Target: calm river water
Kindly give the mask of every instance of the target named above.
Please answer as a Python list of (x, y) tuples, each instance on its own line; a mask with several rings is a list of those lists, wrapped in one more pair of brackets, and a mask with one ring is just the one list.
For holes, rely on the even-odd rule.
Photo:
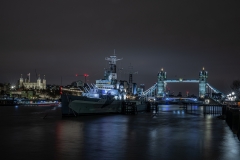
[(44, 160), (48, 159), (65, 160), (77, 159), (90, 160), (109, 160), (142, 159), (151, 160), (160, 159), (167, 160), (169, 159), (200, 160), (204, 159), (209, 160), (240, 160), (240, 143), (237, 138), (232, 132), (224, 120), (220, 120), (215, 116), (203, 116), (200, 106), (197, 111), (187, 113), (178, 106), (170, 105), (161, 105), (158, 113), (140, 113), (137, 115), (101, 115), (61, 118), (61, 107), (44, 107), (10, 106), (0, 106), (0, 114), (1, 156), (5, 159), (38, 159)]

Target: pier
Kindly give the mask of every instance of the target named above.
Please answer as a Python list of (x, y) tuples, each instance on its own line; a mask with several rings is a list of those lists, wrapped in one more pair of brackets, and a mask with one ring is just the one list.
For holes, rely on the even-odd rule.
[(124, 101), (122, 105), (122, 114), (123, 114), (130, 115), (128, 114), (134, 115), (138, 113), (137, 109), (136, 102), (130, 102)]
[(215, 104), (210, 105), (212, 104), (204, 104), (202, 105), (203, 107), (203, 114), (217, 114), (222, 115), (223, 114), (223, 110), (226, 106), (227, 105)]
[(240, 107), (239, 107), (236, 105), (228, 105), (230, 106), (226, 106), (225, 111), (223, 115), (223, 117), (226, 121), (226, 122), (229, 126), (233, 132), (233, 133), (237, 135), (240, 141)]
[(205, 115), (206, 114), (216, 114), (221, 115), (223, 114), (226, 107), (226, 105), (218, 104), (198, 104), (194, 103), (196, 104), (190, 103), (183, 103), (183, 108), (187, 111), (192, 111), (196, 110), (196, 107), (202, 107), (203, 109), (202, 113)]
[(159, 104), (156, 102), (147, 102), (147, 105), (146, 112), (152, 112), (153, 111), (158, 112), (159, 108)]
[(188, 113), (188, 112), (192, 113), (195, 112), (199, 112), (199, 108), (203, 107), (202, 108), (202, 113), (204, 116), (209, 115), (214, 115), (221, 119), (226, 121), (227, 124), (230, 128), (234, 134), (236, 134), (240, 142), (240, 107), (237, 105), (218, 104), (203, 104), (199, 105), (187, 103), (185, 103), (182, 108)]

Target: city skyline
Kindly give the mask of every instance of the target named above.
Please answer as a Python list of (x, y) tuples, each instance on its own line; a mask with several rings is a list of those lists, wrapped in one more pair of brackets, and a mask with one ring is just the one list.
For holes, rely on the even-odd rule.
[[(89, 83), (94, 83), (96, 79), (102, 79), (107, 64), (104, 58), (113, 55), (115, 48), (116, 57), (124, 59), (117, 63), (118, 68), (124, 68), (123, 72), (118, 74), (118, 78), (128, 80), (126, 72), (131, 63), (133, 70), (139, 72), (133, 76), (133, 81), (139, 84), (145, 83), (146, 89), (157, 82), (157, 73), (163, 68), (167, 73), (168, 79), (198, 79), (198, 73), (204, 67), (209, 73), (208, 82), (222, 92), (229, 92), (232, 81), (240, 78), (239, 74), (240, 42), (239, 30), (240, 26), (239, 18), (240, 12), (238, 8), (240, 2), (234, 1), (210, 1), (204, 0), (196, 2), (188, 1), (156, 1), (146, 2), (141, 0), (136, 2), (123, 0), (93, 1), (34, 1), (27, 0), (23, 2), (3, 0), (0, 10), (4, 13), (0, 15), (1, 25), (1, 39), (0, 82), (16, 83), (22, 73), (24, 78), (31, 72), (31, 81), (36, 81), (36, 74), (45, 75), (48, 84), (59, 84), (66, 85), (78, 79), (84, 81), (84, 76), (75, 77), (76, 73), (80, 75), (86, 74), (90, 75), (87, 79)], [(176, 93), (188, 91), (197, 95), (198, 84), (171, 84), (170, 89)]]

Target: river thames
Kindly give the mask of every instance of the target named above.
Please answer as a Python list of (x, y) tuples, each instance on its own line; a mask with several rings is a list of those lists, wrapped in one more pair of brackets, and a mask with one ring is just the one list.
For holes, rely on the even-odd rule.
[(176, 105), (160, 105), (158, 113), (150, 113), (142, 112), (136, 115), (122, 115), (116, 114), (73, 117), (61, 117), (61, 107), (41, 107), (19, 106), (0, 106), (1, 148), (1, 157), (8, 159), (39, 159), (43, 160), (50, 159), (63, 160), (70, 159), (103, 160), (112, 159), (116, 160), (131, 159), (140, 159), (153, 160), (158, 159), (171, 160), (179, 159), (190, 160), (194, 159), (219, 160), (240, 160), (240, 143), (237, 137), (230, 129), (224, 120), (219, 119), (213, 115), (203, 115), (200, 106), (197, 111), (187, 112)]

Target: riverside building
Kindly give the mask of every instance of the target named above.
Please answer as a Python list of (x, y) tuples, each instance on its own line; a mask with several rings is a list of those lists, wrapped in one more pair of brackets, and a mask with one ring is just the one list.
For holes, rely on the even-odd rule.
[(38, 82), (30, 82), (30, 72), (25, 80), (24, 79), (22, 76), (22, 73), (20, 79), (19, 78), (17, 87), (19, 88), (32, 89), (46, 89), (46, 83), (45, 74), (43, 79), (42, 81), (39, 74), (37, 81)]

